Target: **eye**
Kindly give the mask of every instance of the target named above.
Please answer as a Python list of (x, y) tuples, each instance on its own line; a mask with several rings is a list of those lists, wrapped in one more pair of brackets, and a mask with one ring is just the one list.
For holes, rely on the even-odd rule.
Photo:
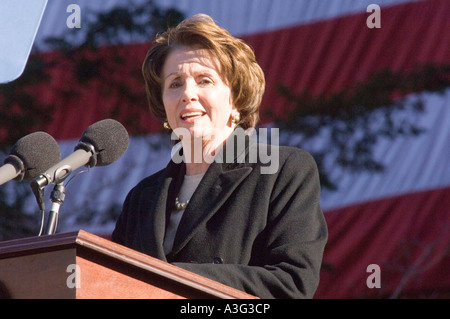
[(169, 88), (179, 88), (182, 84), (180, 80), (178, 79), (176, 79), (172, 81), (169, 84)]
[(210, 78), (206, 76), (203, 76), (198, 79), (198, 84), (204, 86), (208, 86), (214, 84), (214, 81)]

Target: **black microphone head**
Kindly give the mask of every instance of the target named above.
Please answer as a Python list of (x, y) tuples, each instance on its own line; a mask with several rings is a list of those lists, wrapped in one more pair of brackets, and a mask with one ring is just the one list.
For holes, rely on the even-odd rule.
[(129, 144), (129, 138), (128, 133), (124, 126), (116, 120), (110, 119), (106, 119), (95, 123), (88, 127), (83, 134), (80, 140), (80, 142), (91, 144), (95, 148), (96, 156), (96, 162), (94, 166), (105, 166), (112, 163), (122, 156), (127, 149)]
[(5, 160), (5, 163), (10, 163), (19, 169), (18, 164), (23, 164), (19, 167), (23, 171), (16, 177), (15, 181), (30, 180), (40, 175), (40, 174), (60, 161), (60, 149), (58, 144), (52, 136), (47, 133), (39, 131), (27, 135), (18, 140), (11, 149), (10, 154)]

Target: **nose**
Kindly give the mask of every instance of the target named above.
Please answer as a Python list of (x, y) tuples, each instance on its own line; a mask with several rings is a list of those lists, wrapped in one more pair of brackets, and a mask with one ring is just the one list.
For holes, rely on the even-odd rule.
[(185, 103), (191, 102), (193, 101), (197, 101), (198, 99), (197, 85), (196, 85), (195, 81), (186, 81), (185, 84), (183, 93), (182, 98), (182, 102)]

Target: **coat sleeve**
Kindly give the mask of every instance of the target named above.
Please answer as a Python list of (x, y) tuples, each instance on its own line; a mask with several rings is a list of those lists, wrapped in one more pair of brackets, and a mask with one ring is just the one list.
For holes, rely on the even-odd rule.
[(318, 286), (323, 253), (328, 234), (325, 220), (319, 203), (320, 195), (320, 187), (317, 167), (314, 160), (310, 154), (301, 150), (297, 150), (290, 153), (282, 165), (272, 189), (270, 203), (267, 214), (266, 237), (265, 246), (260, 253), (263, 257), (264, 262), (257, 265), (173, 263), (177, 266), (262, 298), (312, 298)]

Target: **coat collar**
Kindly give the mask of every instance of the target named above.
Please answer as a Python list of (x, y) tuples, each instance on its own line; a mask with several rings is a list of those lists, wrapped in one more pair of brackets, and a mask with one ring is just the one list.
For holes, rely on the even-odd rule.
[[(201, 182), (192, 197), (184, 213), (175, 237), (174, 245), (171, 254), (167, 256), (170, 260), (180, 252), (199, 229), (203, 225), (221, 208), (232, 193), (246, 177), (252, 171), (252, 167), (245, 164), (249, 148), (256, 144), (256, 140), (254, 135), (245, 135), (245, 140), (243, 137), (244, 130), (239, 126), (227, 140), (224, 146), (216, 156), (216, 160), (211, 164)], [(167, 200), (166, 210), (156, 212), (156, 215), (169, 213), (172, 211), (174, 199), (180, 188), (184, 174), (174, 174), (177, 171), (183, 170), (184, 163), (180, 164), (175, 164), (171, 161), (168, 166), (168, 178), (172, 187), (167, 187), (168, 193), (164, 196)], [(162, 246), (163, 235), (160, 245)]]

